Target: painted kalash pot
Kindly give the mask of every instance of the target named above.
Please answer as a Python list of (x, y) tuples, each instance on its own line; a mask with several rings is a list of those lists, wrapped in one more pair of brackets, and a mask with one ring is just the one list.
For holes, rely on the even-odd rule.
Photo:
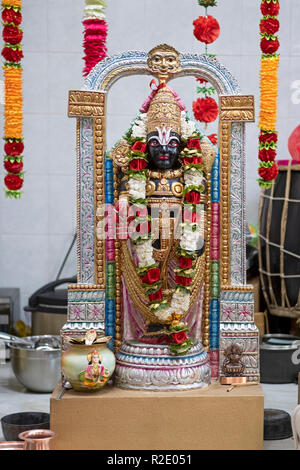
[(113, 338), (107, 337), (98, 338), (94, 330), (90, 330), (84, 337), (72, 338), (65, 338), (65, 346), (61, 360), (62, 370), (65, 380), (69, 382), (74, 390), (88, 392), (98, 391), (104, 387), (114, 372), (115, 364), (115, 357), (106, 344)]
[[(148, 53), (130, 52), (104, 60), (93, 69), (87, 78), (83, 90), (69, 92), (69, 116), (77, 117), (78, 181), (78, 283), (68, 287), (68, 320), (61, 333), (63, 338), (83, 336), (88, 329), (95, 329), (98, 338), (107, 335), (113, 337), (116, 366), (113, 378), (115, 385), (121, 388), (155, 390), (183, 390), (203, 387), (223, 375), (224, 350), (236, 342), (242, 350), (244, 368), (239, 372), (249, 381), (258, 381), (258, 332), (253, 320), (253, 287), (246, 285), (245, 236), (244, 121), (254, 120), (253, 97), (239, 95), (236, 83), (228, 71), (214, 59), (202, 56), (181, 55), (171, 46), (161, 44)], [(123, 136), (109, 152), (105, 150), (106, 94), (117, 79), (134, 74), (152, 75), (151, 92), (142, 105), (137, 116)], [(178, 94), (167, 83), (170, 79), (186, 75), (200, 76), (212, 83), (220, 96), (219, 152), (189, 116)], [(84, 362), (93, 349), (81, 361), (79, 376), (83, 386), (88, 386), (92, 369), (100, 367), (97, 354), (88, 367)]]

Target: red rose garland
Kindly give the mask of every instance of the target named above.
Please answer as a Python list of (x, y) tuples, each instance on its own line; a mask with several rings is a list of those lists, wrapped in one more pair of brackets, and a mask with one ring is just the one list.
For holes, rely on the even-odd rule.
[[(218, 22), (212, 15), (207, 15), (207, 8), (210, 7), (216, 6), (216, 0), (198, 0), (199, 5), (205, 7), (205, 16), (200, 16), (193, 22), (194, 30), (193, 32), (196, 39), (205, 44), (205, 53), (211, 57), (216, 57), (211, 54), (207, 54), (207, 45), (212, 43), (219, 37), (220, 31), (220, 27)], [(215, 100), (210, 95), (215, 93), (214, 87), (208, 85), (208, 81), (200, 77), (195, 78), (203, 87), (197, 87), (197, 92), (205, 96), (203, 98), (199, 98), (193, 102), (193, 111), (195, 119), (201, 122), (205, 123), (205, 125), (216, 120), (218, 115), (218, 106)], [(215, 137), (212, 141), (216, 142)]]
[(279, 22), (277, 18), (273, 18), (269, 17), (261, 20), (260, 25), (260, 32), (263, 34), (267, 34), (269, 35), (274, 34), (279, 31)]
[(264, 16), (270, 15), (271, 16), (277, 16), (279, 12), (280, 6), (279, 1), (275, 0), (263, 0), (261, 4), (261, 11)]
[(210, 16), (200, 17), (193, 22), (194, 28), (194, 36), (200, 41), (206, 44), (209, 44), (215, 41), (219, 37), (220, 31), (220, 27), (218, 21), (214, 17)]
[(216, 102), (213, 98), (209, 97), (205, 97), (207, 98), (199, 98), (194, 102), (193, 103), (193, 110), (195, 118), (199, 121), (207, 123), (212, 122), (216, 120), (218, 116), (218, 106)]
[(23, 168), (23, 162), (19, 161), (21, 162), (14, 161), (12, 162), (8, 160), (4, 162), (4, 166), (7, 171), (7, 172), (17, 174), (21, 172)]
[(106, 41), (107, 37), (107, 24), (105, 18), (106, 0), (94, 0), (92, 6), (90, 1), (86, 0), (85, 13), (83, 22), (84, 28), (84, 42), (83, 44), (85, 56), (84, 55), (85, 65), (82, 75), (87, 76), (91, 70), (96, 64), (104, 59), (107, 55)]
[(269, 188), (276, 178), (278, 174), (278, 167), (275, 161), (276, 155), (277, 142), (278, 138), (275, 130), (277, 106), (277, 98), (278, 78), (277, 73), (279, 62), (279, 58), (277, 51), (280, 45), (278, 37), (274, 35), (279, 31), (279, 22), (277, 17), (280, 7), (279, 0), (262, 0), (261, 7), (261, 12), (264, 15), (260, 22), (260, 28), (261, 40), (260, 45), (262, 52), (260, 77), (261, 75), (260, 120), (259, 125), (260, 129), (259, 142), (259, 158), (260, 162), (258, 172), (260, 177), (258, 181), (261, 188)]
[(24, 149), (23, 138), (22, 120), (23, 116), (22, 111), (22, 68), (20, 63), (23, 56), (22, 48), (20, 43), (23, 37), (23, 33), (20, 27), (22, 20), (22, 16), (21, 11), (22, 5), (20, 0), (2, 0), (2, 14), (3, 26), (2, 36), (5, 43), (1, 53), (5, 61), (4, 66), (5, 99), (4, 118), (4, 137), (5, 143), (4, 148), (5, 154), (4, 167), (8, 174), (4, 177), (4, 182), (6, 186), (6, 195), (9, 197), (19, 198), (21, 195), (21, 189), (23, 185), (23, 158), (22, 154)]
[(278, 38), (270, 39), (266, 37), (263, 37), (260, 44), (261, 49), (264, 54), (274, 54), (280, 46)]
[(13, 191), (17, 191), (17, 190), (21, 189), (21, 188), (23, 184), (23, 180), (19, 175), (15, 174), (8, 174), (5, 178), (5, 183), (8, 188)]
[(23, 34), (19, 27), (10, 25), (6, 25), (3, 30), (3, 34), (2, 34), (4, 41), (13, 45), (20, 43), (23, 37)]
[[(14, 7), (12, 7), (9, 5), (7, 5), (7, 9), (6, 7), (2, 12), (2, 19), (4, 23), (8, 23), (9, 24), (13, 23), (15, 26), (19, 26), (21, 24), (22, 20), (22, 16), (20, 11), (14, 9)], [(3, 6), (6, 5), (6, 2), (3, 2)]]

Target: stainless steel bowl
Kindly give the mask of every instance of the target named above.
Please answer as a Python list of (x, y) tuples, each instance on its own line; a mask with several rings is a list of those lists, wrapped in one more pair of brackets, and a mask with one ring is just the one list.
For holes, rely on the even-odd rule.
[(38, 345), (37, 349), (33, 349), (29, 344), (28, 348), (25, 344), (14, 342), (9, 346), (11, 350), (11, 365), (16, 377), (23, 386), (32, 391), (48, 393), (52, 392), (61, 378), (60, 353), (60, 340), (59, 336), (44, 335), (28, 337), (28, 340), (33, 340), (36, 345)]

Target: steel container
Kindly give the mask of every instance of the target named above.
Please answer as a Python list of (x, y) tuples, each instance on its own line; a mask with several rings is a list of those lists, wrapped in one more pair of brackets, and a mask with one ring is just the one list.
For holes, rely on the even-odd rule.
[[(60, 360), (61, 356), (60, 349), (34, 349), (14, 342), (10, 345), (11, 353), (11, 364), (14, 373), (19, 382), (29, 390), (36, 392), (40, 392), (49, 393), (53, 391), (61, 377), (61, 371)], [(31, 339), (35, 341), (44, 340), (55, 338), (59, 341), (59, 336), (43, 336), (34, 336), (28, 337), (29, 341)]]

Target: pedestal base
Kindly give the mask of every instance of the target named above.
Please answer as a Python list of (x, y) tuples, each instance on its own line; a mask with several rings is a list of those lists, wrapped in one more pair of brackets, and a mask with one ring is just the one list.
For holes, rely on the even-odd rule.
[(187, 354), (179, 356), (172, 355), (168, 345), (156, 345), (141, 343), (134, 341), (126, 341), (121, 346), (116, 356), (116, 366), (114, 380), (116, 386), (127, 389), (140, 390), (187, 390), (207, 386), (210, 382), (210, 370), (208, 354), (200, 343), (195, 344)]
[(178, 450), (209, 449), (261, 450), (263, 446), (264, 399), (261, 386), (238, 387), (227, 394), (228, 387), (215, 383), (206, 388), (188, 391), (154, 392), (125, 390), (109, 385), (101, 391), (90, 394), (69, 390), (58, 400), (61, 388), (57, 387), (51, 398), (51, 429), (57, 434), (53, 441), (52, 448), (59, 450), (74, 450), (78, 449), (97, 450)]
[(243, 384), (246, 384), (247, 382), (247, 377), (221, 377), (220, 381), (222, 385)]

